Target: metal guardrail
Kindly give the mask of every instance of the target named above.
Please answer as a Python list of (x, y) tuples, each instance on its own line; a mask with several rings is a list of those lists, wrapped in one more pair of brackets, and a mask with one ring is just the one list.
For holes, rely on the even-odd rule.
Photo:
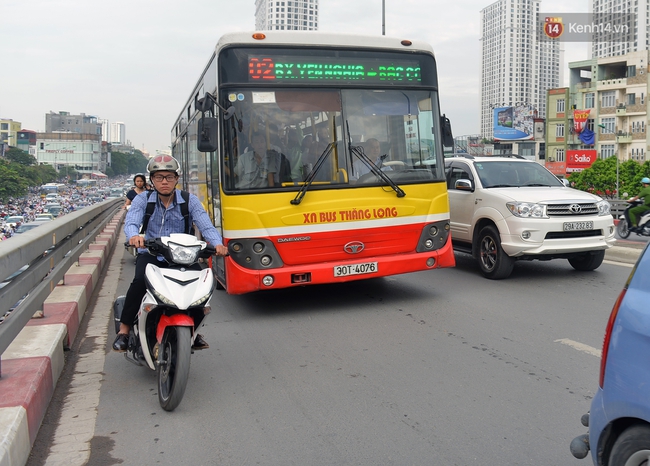
[(609, 199), (609, 201), (611, 208), (611, 213), (614, 219), (618, 219), (623, 214), (629, 203), (625, 200)]
[(3, 313), (22, 299), (20, 303), (0, 325), (0, 357), (38, 309), (42, 309), (43, 303), (70, 267), (89, 246), (123, 204), (124, 199), (110, 199), (56, 219), (48, 223), (0, 243), (0, 281), (4, 281), (26, 265), (29, 266), (0, 290), (0, 304), (7, 309), (0, 309)]

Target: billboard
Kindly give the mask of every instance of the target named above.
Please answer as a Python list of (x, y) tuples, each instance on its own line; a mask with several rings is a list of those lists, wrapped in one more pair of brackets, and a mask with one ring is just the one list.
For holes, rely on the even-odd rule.
[(534, 111), (533, 106), (527, 105), (522, 106), (500, 107), (494, 109), (494, 114), (493, 131), (495, 140), (508, 141), (533, 139), (534, 126)]
[(566, 169), (567, 173), (578, 172), (590, 167), (597, 158), (597, 151), (592, 149), (583, 149), (579, 150), (566, 150)]

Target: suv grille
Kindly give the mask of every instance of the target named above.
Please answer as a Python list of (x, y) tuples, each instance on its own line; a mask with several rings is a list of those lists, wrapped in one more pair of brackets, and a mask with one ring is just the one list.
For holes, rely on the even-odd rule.
[(595, 203), (567, 203), (563, 204), (549, 204), (547, 207), (547, 213), (549, 217), (565, 216), (596, 215), (598, 214), (598, 208)]

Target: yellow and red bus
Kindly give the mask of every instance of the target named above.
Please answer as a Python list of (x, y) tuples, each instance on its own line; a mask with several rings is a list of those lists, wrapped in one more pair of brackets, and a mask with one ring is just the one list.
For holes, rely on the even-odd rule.
[(172, 128), (172, 151), (182, 166), (181, 187), (199, 196), (222, 235), (231, 255), (212, 263), (218, 281), (229, 293), (240, 294), (259, 290), (350, 281), (455, 266), (449, 231), (449, 211), (442, 150), (453, 143), (449, 120), (440, 114), (436, 62), (432, 48), (426, 43), (400, 39), (316, 33), (266, 31), (223, 35)]

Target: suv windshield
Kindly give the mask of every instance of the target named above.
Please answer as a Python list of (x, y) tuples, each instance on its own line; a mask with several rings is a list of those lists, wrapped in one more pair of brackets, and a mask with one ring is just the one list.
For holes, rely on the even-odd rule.
[(509, 187), (542, 186), (554, 187), (563, 186), (561, 182), (556, 177), (543, 167), (538, 164), (533, 162), (501, 161), (475, 161), (474, 164), (482, 185), (486, 188)]
[[(444, 181), (444, 172), (440, 144), (437, 94), (433, 91), (413, 90), (370, 90), (366, 89), (322, 90), (250, 90), (223, 91), (222, 100), (229, 101), (235, 109), (235, 117), (225, 121), (224, 188), (232, 193), (261, 189), (297, 189), (310, 179), (313, 188), (337, 188), (343, 184), (351, 186), (386, 185), (387, 181), (376, 173), (379, 169), (396, 184)], [(326, 154), (316, 174), (310, 176), (320, 157)], [(366, 161), (357, 155), (360, 150), (367, 156)], [(371, 168), (368, 160), (375, 165)]]

